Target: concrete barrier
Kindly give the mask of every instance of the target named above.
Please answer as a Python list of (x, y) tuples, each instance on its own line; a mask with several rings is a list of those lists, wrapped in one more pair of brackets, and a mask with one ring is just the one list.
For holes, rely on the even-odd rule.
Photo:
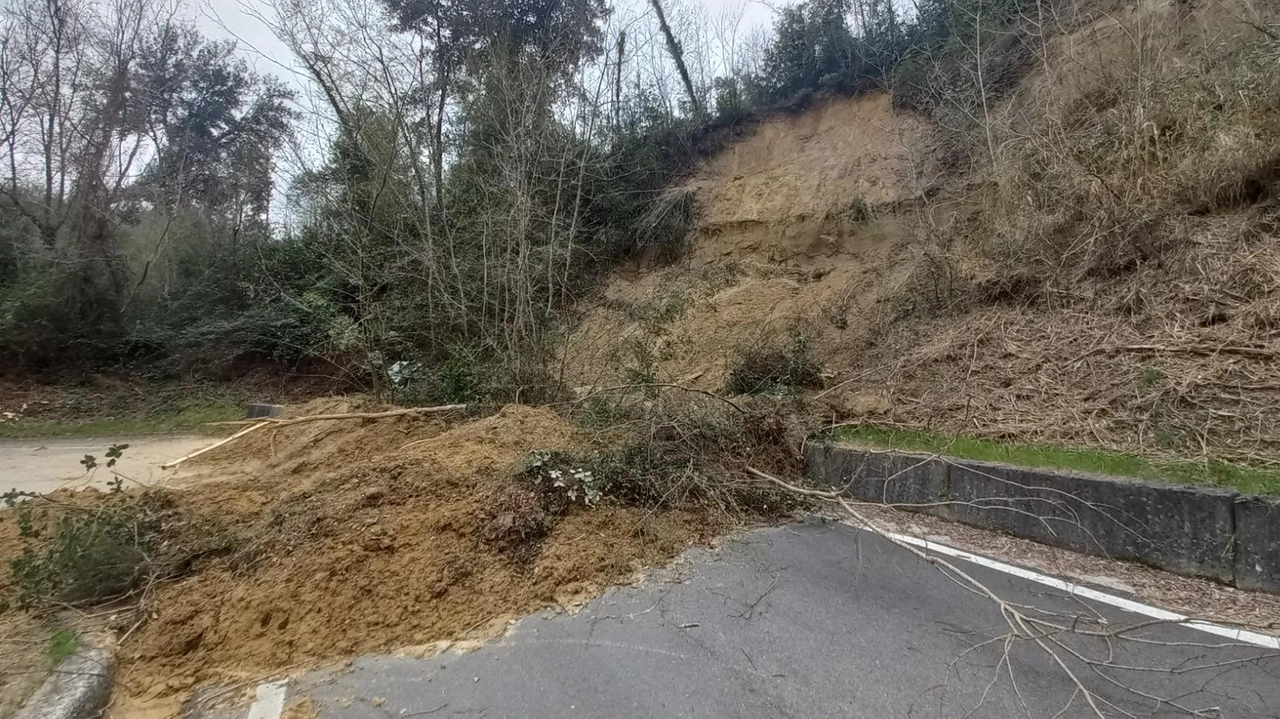
[(1131, 560), (1184, 575), (1204, 577), (1246, 588), (1280, 593), (1280, 500), (1241, 496), (1234, 491), (1037, 469), (816, 443), (806, 446), (807, 475), (817, 484), (837, 487), (858, 500), (888, 504), (1092, 555)]
[(260, 403), (251, 403), (246, 406), (246, 419), (269, 418), (275, 418), (281, 416), (284, 410), (283, 405)]
[(114, 647), (107, 639), (90, 635), (80, 636), (81, 647), (52, 671), (49, 677), (17, 713), (16, 719), (94, 719), (100, 716), (109, 701), (116, 667)]
[(947, 464), (940, 459), (907, 454), (889, 453), (855, 452), (839, 446), (812, 443), (806, 446), (806, 465), (810, 479), (827, 486), (838, 487), (851, 496), (862, 500), (920, 508), (929, 507), (933, 513), (939, 513), (944, 508), (938, 504), (947, 500), (949, 490)]
[(1238, 499), (1234, 506), (1236, 538), (1235, 551), (1235, 583), (1239, 588), (1276, 592), (1280, 593), (1280, 499), (1272, 497), (1246, 496)]

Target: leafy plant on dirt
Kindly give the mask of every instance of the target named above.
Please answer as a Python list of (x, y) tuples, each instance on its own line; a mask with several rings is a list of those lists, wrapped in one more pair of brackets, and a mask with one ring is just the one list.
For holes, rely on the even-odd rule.
[(46, 650), (50, 666), (55, 667), (76, 652), (79, 644), (79, 637), (74, 631), (64, 628), (56, 631), (49, 638)]
[[(628, 384), (639, 385), (655, 385), (659, 380), (658, 373), (659, 359), (650, 342), (645, 338), (634, 338), (629, 345), (629, 358), (623, 369), (623, 378)], [(653, 389), (647, 389), (651, 394)]]
[(822, 387), (822, 368), (812, 350), (808, 337), (802, 331), (793, 331), (786, 345), (780, 346), (757, 345), (746, 348), (733, 364), (726, 382), (726, 391), (731, 394), (780, 394), (791, 393), (799, 389), (810, 389)]
[(516, 474), (521, 483), (504, 488), (496, 493), (485, 513), (486, 522), (482, 534), (483, 541), (517, 557), (526, 557), (535, 551), (537, 542), (545, 536), (559, 519), (574, 506), (589, 508), (601, 502), (605, 495), (605, 482), (587, 463), (592, 458), (556, 450), (538, 450), (531, 455)]
[[(12, 490), (0, 496), (18, 530), (20, 553), (8, 561), (17, 605), (37, 609), (53, 604), (78, 606), (96, 604), (132, 595), (153, 582), (186, 574), (199, 557), (226, 551), (234, 540), (217, 524), (195, 520), (179, 511), (169, 495), (161, 491), (125, 492), (122, 476), (115, 474), (104, 494), (93, 493), (46, 496), (35, 492)], [(113, 468), (129, 445), (119, 444), (107, 448), (105, 467)], [(100, 467), (96, 457), (88, 454), (80, 463), (91, 473)]]
[(604, 495), (605, 481), (589, 468), (572, 455), (560, 452), (546, 451), (537, 451), (529, 461), (524, 471), (538, 486), (547, 490), (552, 494), (563, 494), (570, 504), (578, 502), (590, 506), (597, 504)]
[(15, 508), (15, 518), (23, 545), (21, 554), (9, 561), (19, 606), (39, 607), (55, 601), (75, 605), (90, 604), (125, 596), (139, 588), (152, 573), (152, 557), (163, 522), (164, 502), (124, 495), (117, 490), (102, 503), (85, 505), (65, 504), (11, 492), (5, 495), (6, 504)]

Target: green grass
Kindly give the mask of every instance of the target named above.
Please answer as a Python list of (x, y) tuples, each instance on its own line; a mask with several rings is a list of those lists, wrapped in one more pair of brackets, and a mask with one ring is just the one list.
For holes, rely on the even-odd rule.
[(126, 416), (105, 418), (93, 418), (80, 421), (52, 420), (19, 420), (0, 423), (0, 439), (49, 438), (55, 437), (132, 436), (190, 431), (207, 422), (225, 421), (242, 419), (244, 415), (244, 405), (227, 401), (219, 401), (174, 409), (143, 411)]
[(60, 629), (51, 635), (48, 641), (46, 652), (51, 666), (55, 667), (76, 652), (78, 646), (78, 637), (76, 633), (68, 629)]
[(831, 439), (862, 446), (939, 454), (964, 459), (995, 462), (1021, 466), (1070, 470), (1126, 477), (1161, 480), (1180, 483), (1233, 488), (1243, 493), (1280, 494), (1280, 471), (1252, 467), (1220, 461), (1175, 461), (1151, 459), (1135, 455), (1098, 450), (1012, 443), (963, 437), (948, 437), (930, 432), (870, 426), (837, 428)]

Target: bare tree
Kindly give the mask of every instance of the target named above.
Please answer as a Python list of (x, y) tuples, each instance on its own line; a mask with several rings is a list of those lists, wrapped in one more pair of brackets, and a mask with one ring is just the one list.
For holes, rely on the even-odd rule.
[(655, 11), (661, 31), (665, 39), (667, 49), (676, 67), (687, 94), (692, 109), (695, 115), (701, 116), (703, 112), (702, 104), (699, 100), (685, 62), (684, 54), (681, 45), (676, 39), (666, 19), (660, 0), (650, 0), (651, 4)]

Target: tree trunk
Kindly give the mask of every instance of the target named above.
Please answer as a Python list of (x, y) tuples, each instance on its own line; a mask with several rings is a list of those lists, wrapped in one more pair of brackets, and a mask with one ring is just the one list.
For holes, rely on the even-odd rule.
[(683, 58), (683, 52), (668, 23), (659, 0), (650, 0), (656, 12), (660, 27), (666, 41), (667, 48), (672, 57), (685, 88), (695, 115), (701, 117), (703, 113), (701, 104), (698, 100), (688, 71)]
[(615, 127), (621, 125), (622, 111), (621, 99), (622, 97), (622, 75), (626, 43), (626, 30), (619, 32), (617, 43), (617, 62), (613, 102), (613, 114)]

